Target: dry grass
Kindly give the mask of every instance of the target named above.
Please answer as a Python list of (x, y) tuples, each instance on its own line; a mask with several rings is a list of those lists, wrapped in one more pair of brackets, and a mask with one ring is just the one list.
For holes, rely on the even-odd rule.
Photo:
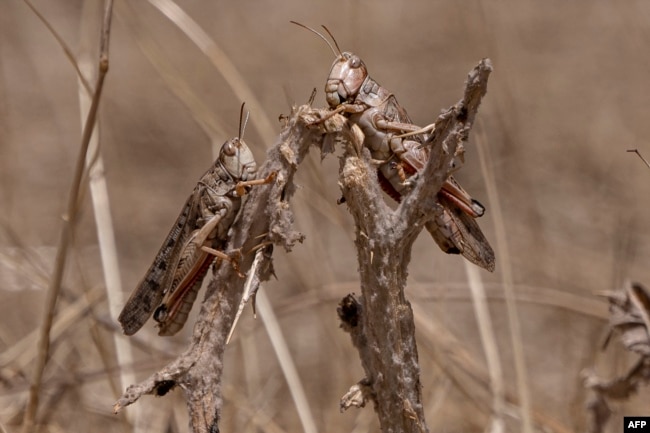
[[(218, 44), (264, 111), (251, 113), (251, 124), (289, 112), (289, 103), (306, 101), (313, 87), (320, 89), (315, 105), (324, 105), (322, 89), (332, 57), (322, 41), (288, 23), (292, 19), (309, 24), (328, 24), (343, 49), (353, 50), (364, 58), (374, 78), (395, 93), (417, 123), (426, 124), (458, 99), (467, 71), (482, 57), (490, 56), (495, 68), (480, 116), (482, 127), (469, 139), (465, 167), (456, 178), (489, 208), (480, 225), (494, 244), (496, 223), (504, 226), (534, 424), (543, 423), (562, 431), (581, 431), (585, 421), (580, 371), (594, 364), (604, 377), (625, 371), (631, 360), (615, 345), (600, 353), (606, 306), (593, 293), (614, 288), (626, 277), (650, 282), (650, 171), (629, 148), (650, 156), (650, 125), (644, 113), (650, 88), (645, 48), (650, 38), (650, 7), (640, 2), (617, 5), (583, 0), (579, 2), (343, 2), (273, 4), (181, 1), (176, 3)], [(118, 1), (113, 25), (111, 63), (100, 107), (101, 143), (124, 289), (129, 291), (144, 273), (186, 196), (211, 160), (211, 145), (237, 133), (237, 114), (241, 101), (206, 54), (151, 3)], [(0, 203), (2, 207), (0, 241), (0, 429), (18, 431), (34, 359), (34, 346), (23, 342), (38, 329), (44, 297), (43, 269), (52, 270), (60, 221), (80, 139), (78, 85), (75, 71), (52, 35), (22, 2), (0, 3)], [(338, 328), (335, 309), (339, 299), (357, 288), (351, 220), (344, 207), (337, 207), (337, 160), (330, 156), (321, 164), (316, 153), (298, 175), (303, 188), (295, 197), (297, 223), (308, 239), (291, 254), (275, 253), (278, 281), (265, 286), (297, 369), (318, 431), (365, 431), (378, 428), (371, 408), (338, 413), (338, 398), (361, 377), (362, 369), (348, 338)], [(426, 235), (414, 247), (408, 290), (416, 309), (424, 401), (431, 431), (484, 431), (494, 404), (476, 316), (461, 258), (442, 255)], [(59, 322), (45, 374), (39, 419), (51, 431), (85, 431), (101, 422), (104, 431), (127, 431), (124, 416), (110, 414), (115, 395), (108, 382), (127, 366), (104, 365), (90, 325), (99, 324), (99, 336), (111, 352), (115, 322), (104, 299), (93, 290), (84, 302), (85, 290), (105, 285), (92, 210), (88, 200), (84, 201), (56, 317)], [(245, 311), (227, 355), (224, 394), (226, 405), (221, 431), (298, 431), (302, 426), (272, 347), (261, 323)], [(497, 257), (497, 272), (482, 275), (505, 383), (505, 424), (512, 432), (521, 430), (513, 405), (517, 398), (513, 351), (502, 286), (504, 257)], [(77, 57), (82, 50), (82, 1), (33, 2)], [(172, 339), (161, 340), (150, 326), (135, 339), (136, 373), (143, 377), (182, 350), (191, 328)], [(185, 431), (187, 423), (179, 390), (162, 399), (143, 399), (146, 431)], [(495, 221), (475, 147), (479, 133), (489, 157), (503, 217)], [(647, 391), (618, 407), (609, 431), (615, 432), (622, 415), (647, 413)], [(249, 126), (247, 140), (260, 162), (274, 137)]]

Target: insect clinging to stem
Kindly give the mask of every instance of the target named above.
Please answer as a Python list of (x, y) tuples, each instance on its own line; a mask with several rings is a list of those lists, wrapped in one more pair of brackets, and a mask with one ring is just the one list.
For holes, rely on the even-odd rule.
[(146, 274), (132, 293), (118, 318), (125, 334), (132, 335), (140, 329), (152, 314), (159, 329), (159, 335), (168, 336), (173, 335), (183, 327), (205, 275), (215, 259), (229, 261), (238, 271), (236, 254), (222, 252), (228, 241), (228, 232), (237, 215), (242, 203), (242, 196), (253, 186), (272, 182), (276, 176), (274, 172), (264, 179), (256, 179), (257, 166), (252, 153), (242, 138), (248, 116), (244, 120), (244, 104), (241, 105), (239, 136), (226, 141), (222, 146), (215, 162), (201, 178), (190, 195)]
[[(327, 27), (322, 26), (333, 41), (334, 45), (318, 31), (297, 22), (291, 22), (312, 32), (325, 41), (335, 56), (325, 86), (326, 101), (332, 110), (325, 118), (340, 113), (359, 126), (364, 134), (364, 146), (368, 148), (377, 167), (378, 181), (385, 192), (397, 201), (411, 190), (420, 171), (425, 167), (430, 151), (426, 144), (435, 129), (435, 123), (423, 128), (413, 124), (405, 109), (400, 105), (393, 94), (370, 77), (367, 67), (360, 57), (350, 52), (343, 52)], [(484, 215), (485, 207), (468, 194), (453, 177), (449, 176), (438, 194), (438, 200), (444, 210), (425, 226), (440, 248), (446, 253), (462, 255), (471, 262), (490, 271), (495, 269), (494, 252), (474, 218)]]

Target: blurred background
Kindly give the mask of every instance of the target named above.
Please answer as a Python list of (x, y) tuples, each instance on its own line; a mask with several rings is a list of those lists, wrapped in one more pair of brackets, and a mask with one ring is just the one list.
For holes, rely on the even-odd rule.
[[(143, 276), (197, 180), (211, 164), (214, 148), (238, 133), (239, 108), (244, 99), (252, 114), (244, 137), (261, 164), (281, 127), (277, 117), (308, 100), (313, 88), (319, 89), (314, 106), (326, 106), (322, 90), (334, 55), (316, 36), (289, 23), (292, 19), (316, 28), (327, 24), (343, 50), (355, 51), (365, 62), (372, 77), (395, 94), (417, 124), (426, 125), (461, 97), (467, 73), (485, 56), (492, 60), (494, 69), (477, 123), (466, 146), (466, 166), (454, 176), (489, 210), (479, 223), (498, 254), (495, 273), (481, 272), (508, 398), (507, 431), (521, 431), (514, 347), (522, 349), (526, 370), (525, 385), (537, 425), (557, 432), (584, 431), (587, 419), (582, 371), (592, 367), (604, 379), (625, 373), (634, 360), (615, 339), (601, 351), (607, 328), (607, 303), (598, 293), (619, 288), (627, 277), (650, 285), (650, 169), (629, 148), (650, 157), (649, 82), (650, 3), (642, 2), (437, 1), (213, 2), (194, 0), (116, 1), (110, 44), (110, 67), (99, 109), (99, 154), (103, 167), (92, 171), (91, 181), (105, 182), (118, 260), (107, 289), (129, 294)], [(20, 426), (36, 351), (35, 341), (80, 141), (85, 93), (64, 50), (25, 2), (4, 0), (0, 7), (0, 423), (10, 432)], [(85, 188), (58, 309), (51, 358), (45, 371), (38, 419), (43, 431), (86, 431), (101, 422), (102, 431), (136, 431), (175, 432), (187, 430), (187, 416), (181, 389), (159, 399), (147, 397), (115, 416), (110, 409), (129, 379), (143, 379), (185, 350), (195, 316), (175, 338), (162, 339), (150, 322), (132, 339), (121, 336), (115, 317), (122, 305), (109, 307), (91, 193)], [(316, 149), (299, 169), (300, 189), (292, 202), (305, 242), (289, 254), (275, 249), (276, 280), (264, 285), (302, 383), (313, 422), (318, 431), (377, 431), (378, 425), (372, 407), (339, 413), (339, 398), (364, 375), (357, 354), (337, 322), (336, 305), (346, 294), (359, 291), (351, 218), (344, 206), (336, 206), (338, 161), (334, 154), (321, 161)], [(493, 419), (488, 368), (463, 258), (443, 254), (425, 232), (414, 245), (407, 295), (416, 310), (423, 399), (431, 432), (483, 432)], [(246, 309), (228, 349), (223, 384), (222, 431), (300, 431), (304, 429), (263, 322)], [(103, 4), (98, 0), (34, 0), (34, 5), (56, 31), (89, 78), (96, 69)], [(648, 415), (649, 390), (643, 389), (629, 400), (613, 404), (614, 416), (607, 431), (618, 432), (623, 415)], [(521, 328), (514, 335), (508, 320), (503, 285), (511, 283)], [(116, 346), (134, 344), (128, 366), (116, 356)], [(496, 243), (496, 227), (505, 229), (505, 243)], [(487, 171), (481, 169), (477, 146), (484, 150)], [(497, 194), (487, 194), (490, 175)]]

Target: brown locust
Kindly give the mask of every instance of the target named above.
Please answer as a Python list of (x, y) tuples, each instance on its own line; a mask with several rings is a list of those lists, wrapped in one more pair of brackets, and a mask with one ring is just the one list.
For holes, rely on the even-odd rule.
[[(418, 174), (424, 168), (431, 150), (425, 145), (436, 125), (430, 125), (424, 128), (414, 125), (407, 113), (393, 94), (370, 77), (366, 65), (356, 54), (341, 51), (336, 41), (327, 28), (323, 26), (332, 39), (336, 48), (321, 34), (315, 30), (293, 21), (292, 22), (315, 33), (326, 42), (336, 57), (332, 65), (325, 87), (326, 99), (332, 111), (330, 115), (342, 113), (359, 126), (364, 134), (364, 146), (369, 149), (372, 158), (377, 165), (378, 180), (383, 190), (394, 199), (399, 202), (404, 194), (408, 193), (414, 184)], [(451, 254), (461, 254), (471, 262), (490, 271), (495, 269), (495, 258), (493, 250), (474, 218), (484, 215), (485, 207), (468, 194), (453, 177), (448, 176), (436, 198), (442, 206), (442, 212), (437, 214), (435, 218), (426, 223), (426, 227), (437, 244), (445, 252)]]
[(187, 200), (149, 269), (130, 297), (118, 318), (126, 335), (132, 335), (140, 329), (152, 314), (162, 336), (172, 336), (183, 327), (205, 275), (215, 258), (230, 261), (236, 266), (236, 258), (221, 251), (227, 246), (229, 228), (233, 223), (242, 203), (242, 197), (250, 186), (268, 183), (273, 180), (273, 174), (266, 179), (255, 179), (257, 167), (252, 153), (241, 137), (243, 133), (243, 126), (240, 117), (240, 136), (226, 141), (222, 146), (218, 157), (210, 168), (201, 178)]

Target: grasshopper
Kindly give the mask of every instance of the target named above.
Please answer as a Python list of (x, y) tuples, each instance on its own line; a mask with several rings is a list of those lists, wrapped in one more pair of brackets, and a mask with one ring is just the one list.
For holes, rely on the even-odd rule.
[(221, 251), (227, 245), (229, 229), (233, 223), (242, 203), (242, 197), (251, 186), (273, 182), (274, 172), (265, 179), (256, 179), (257, 166), (252, 153), (242, 138), (245, 125), (240, 115), (239, 136), (226, 141), (222, 146), (218, 157), (210, 169), (201, 177), (161, 247), (148, 271), (131, 295), (118, 318), (126, 335), (132, 335), (140, 329), (152, 314), (159, 328), (159, 336), (171, 336), (178, 332), (183, 326), (195, 300), (202, 282), (215, 258), (228, 261), (238, 270), (236, 258)]
[[(435, 128), (435, 124), (422, 128), (413, 124), (406, 111), (398, 102), (393, 94), (370, 77), (365, 63), (355, 54), (341, 51), (333, 35), (323, 26), (333, 41), (336, 48), (321, 34), (315, 30), (296, 22), (291, 22), (313, 32), (326, 42), (336, 57), (333, 63), (325, 87), (326, 99), (331, 109), (330, 116), (341, 112), (359, 126), (364, 134), (364, 144), (369, 150), (372, 158), (378, 166), (377, 174), (380, 185), (387, 194), (397, 201), (412, 188), (419, 172), (424, 168), (429, 155), (429, 149), (424, 145)], [(485, 214), (484, 206), (468, 194), (453, 177), (449, 175), (437, 196), (443, 210), (434, 219), (426, 223), (426, 228), (440, 248), (448, 254), (461, 254), (471, 262), (493, 272), (495, 265), (494, 252), (474, 219)]]

